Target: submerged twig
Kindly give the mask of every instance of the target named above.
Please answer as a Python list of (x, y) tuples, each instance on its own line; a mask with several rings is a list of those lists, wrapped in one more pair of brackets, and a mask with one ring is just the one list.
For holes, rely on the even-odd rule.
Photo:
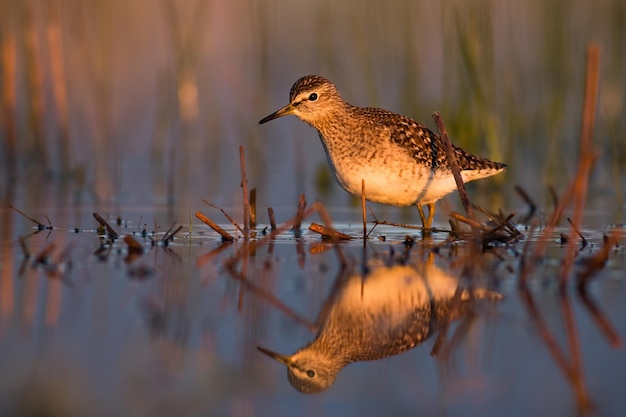
[(195, 214), (196, 217), (203, 222), (213, 229), (215, 232), (219, 233), (223, 241), (234, 241), (233, 236), (223, 229), (209, 218), (199, 211), (198, 210)]
[(110, 239), (115, 240), (120, 236), (118, 232), (101, 216), (96, 212), (95, 213), (94, 211), (93, 216), (107, 231), (109, 235)]
[[(202, 199), (203, 202), (209, 206), (218, 210), (230, 221), (233, 226), (243, 234), (245, 238), (248, 238), (249, 236), (240, 226), (234, 218), (228, 214), (225, 210), (220, 207), (213, 204), (204, 199)], [(245, 224), (245, 219), (244, 222)]]
[(349, 235), (340, 232), (334, 229), (315, 223), (311, 223), (308, 229), (314, 232), (321, 234), (323, 239), (351, 240), (354, 238)]

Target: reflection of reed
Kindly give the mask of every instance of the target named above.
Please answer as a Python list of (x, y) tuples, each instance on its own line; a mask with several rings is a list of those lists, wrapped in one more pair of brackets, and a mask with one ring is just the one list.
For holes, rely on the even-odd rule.
[(14, 296), (14, 260), (13, 251), (10, 245), (3, 242), (8, 242), (12, 239), (13, 225), (12, 211), (8, 210), (0, 210), (0, 303), (0, 337), (4, 332), (5, 326), (8, 324), (13, 316), (15, 303)]

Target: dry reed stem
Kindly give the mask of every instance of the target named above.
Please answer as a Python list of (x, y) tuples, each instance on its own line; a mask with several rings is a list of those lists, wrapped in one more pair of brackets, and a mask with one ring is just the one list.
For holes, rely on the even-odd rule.
[(351, 240), (354, 238), (349, 235), (340, 232), (328, 227), (315, 223), (311, 223), (308, 229), (316, 233), (321, 234), (323, 239)]
[(473, 219), (469, 218), (466, 217), (454, 211), (450, 211), (450, 217), (457, 220), (462, 222), (468, 225), (473, 229), (482, 230), (486, 230), (485, 226), (483, 225), (479, 222)]
[(248, 239), (248, 234), (250, 227), (250, 210), (249, 197), (248, 184), (246, 175), (245, 162), (245, 158), (244, 149), (243, 145), (240, 145), (239, 150), (240, 156), (241, 178), (241, 185), (243, 192), (243, 233), (245, 238)]
[(44, 224), (33, 218), (29, 216), (22, 211), (13, 206), (14, 205), (9, 204), (9, 208), (10, 208), (29, 220), (36, 224), (39, 230), (43, 230), (47, 228)]
[(250, 199), (249, 197), (250, 205), (250, 228), (254, 230), (255, 229), (256, 229), (257, 218), (256, 195), (256, 188), (252, 188), (250, 191)]
[(567, 217), (567, 220), (572, 228), (582, 241), (582, 247), (585, 247), (588, 243), (586, 239), (582, 233), (578, 228), (572, 221), (570, 217)]
[(172, 241), (175, 236), (183, 227), (183, 225), (180, 225), (177, 227), (172, 232), (171, 228), (162, 239), (162, 242)]
[(273, 208), (272, 207), (268, 207), (267, 212), (268, 210), (268, 215), (270, 223), (270, 227), (273, 232), (276, 228), (276, 222)]
[(110, 239), (114, 240), (118, 239), (120, 235), (119, 234), (109, 223), (96, 212), (95, 213), (94, 211), (93, 216), (107, 231), (109, 235)]
[(166, 241), (170, 238), (170, 234), (174, 228), (176, 224), (176, 221), (174, 221), (169, 227), (166, 231), (161, 239), (161, 242), (165, 242)]
[(529, 211), (523, 218), (520, 222), (525, 224), (529, 222), (533, 217), (536, 211), (537, 207), (535, 203), (530, 196), (521, 186), (516, 184), (515, 186), (515, 190), (525, 202), (529, 206)]
[[(474, 208), (487, 216), (490, 221), (494, 222), (497, 226), (491, 229), (486, 229), (485, 235), (493, 234), (496, 231), (505, 227), (508, 233), (509, 234), (499, 237), (495, 236), (494, 238), (498, 240), (504, 238), (508, 238), (504, 241), (509, 242), (524, 237), (524, 234), (519, 231), (511, 222), (512, 218), (516, 215), (514, 212), (505, 217), (501, 212), (496, 215), (481, 207), (473, 205)], [(493, 239), (485, 239), (487, 242)]]
[[(592, 148), (592, 140), (597, 104), (599, 77), (599, 70), (600, 52), (598, 44), (589, 44), (587, 51), (587, 59), (584, 102), (582, 114), (582, 121), (579, 162), (576, 178), (572, 187), (574, 202), (573, 224), (581, 225), (585, 201), (587, 196), (589, 177), (594, 164), (598, 156), (598, 152)], [(567, 281), (572, 264), (575, 257), (576, 249), (575, 242), (570, 241), (567, 247), (567, 251), (560, 272), (560, 283), (562, 290)]]
[(223, 241), (234, 241), (233, 236), (223, 229), (209, 218), (199, 211), (198, 210), (195, 214), (196, 217), (203, 222), (213, 229), (215, 232), (219, 233)]
[[(390, 222), (385, 220), (379, 220), (371, 208), (369, 208), (370, 213), (374, 219), (374, 226), (379, 225), (385, 225), (410, 229), (423, 231), (425, 229), (421, 226), (418, 226), (407, 224)], [(439, 232), (443, 232), (450, 233), (450, 230), (436, 228), (434, 227), (429, 230), (434, 233)], [(373, 227), (370, 231), (370, 234), (373, 229)]]
[[(326, 209), (322, 203), (318, 202), (314, 202), (311, 206), (303, 211), (301, 218), (306, 218), (316, 211), (318, 213), (324, 225), (332, 229), (332, 222)], [(267, 235), (264, 238), (257, 241), (257, 247), (273, 242), (274, 238), (278, 235), (290, 229), (292, 229), (298, 216), (295, 216), (288, 220), (278, 227), (274, 229)], [(334, 245), (335, 250), (340, 261), (340, 265), (344, 267), (349, 264), (339, 245)], [(239, 261), (241, 256), (237, 253), (227, 260), (226, 260), (224, 264), (232, 267)]]
[(233, 217), (228, 214), (225, 210), (220, 207), (213, 204), (204, 199), (202, 199), (203, 202), (209, 206), (218, 210), (230, 221), (233, 226), (243, 234), (246, 239), (250, 236), (247, 234), (245, 232), (236, 221)]
[(461, 175), (461, 171), (455, 156), (452, 144), (448, 136), (446, 128), (440, 113), (439, 111), (435, 111), (432, 115), (435, 121), (446, 150), (447, 158), (457, 186), (459, 194), (465, 210), (466, 214), (470, 219), (475, 220), (475, 218), (465, 186)]
[(294, 232), (298, 237), (301, 233), (301, 224), (303, 217), (304, 212), (306, 208), (307, 203), (306, 202), (305, 195), (300, 193), (297, 211), (295, 218), (293, 228)]

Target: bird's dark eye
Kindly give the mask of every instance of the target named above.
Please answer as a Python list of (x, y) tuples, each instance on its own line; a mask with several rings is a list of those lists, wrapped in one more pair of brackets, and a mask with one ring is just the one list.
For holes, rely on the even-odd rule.
[(314, 378), (316, 375), (315, 371), (310, 369), (306, 371), (307, 376), (311, 378)]
[(317, 93), (311, 93), (309, 96), (309, 101), (316, 101), (318, 97)]

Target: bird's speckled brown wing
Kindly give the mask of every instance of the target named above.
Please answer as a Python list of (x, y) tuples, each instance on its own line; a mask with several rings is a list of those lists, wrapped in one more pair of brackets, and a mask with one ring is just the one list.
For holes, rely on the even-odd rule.
[[(392, 112), (377, 108), (358, 108), (358, 112), (369, 120), (375, 120), (375, 123), (385, 127), (390, 133), (389, 141), (407, 150), (418, 163), (431, 168), (433, 171), (450, 169), (445, 149), (440, 137), (423, 125), (406, 116), (402, 116)], [(461, 170), (475, 170), (490, 169), (499, 170), (505, 168), (505, 164), (494, 162), (484, 158), (473, 155), (454, 145), (453, 146)]]

